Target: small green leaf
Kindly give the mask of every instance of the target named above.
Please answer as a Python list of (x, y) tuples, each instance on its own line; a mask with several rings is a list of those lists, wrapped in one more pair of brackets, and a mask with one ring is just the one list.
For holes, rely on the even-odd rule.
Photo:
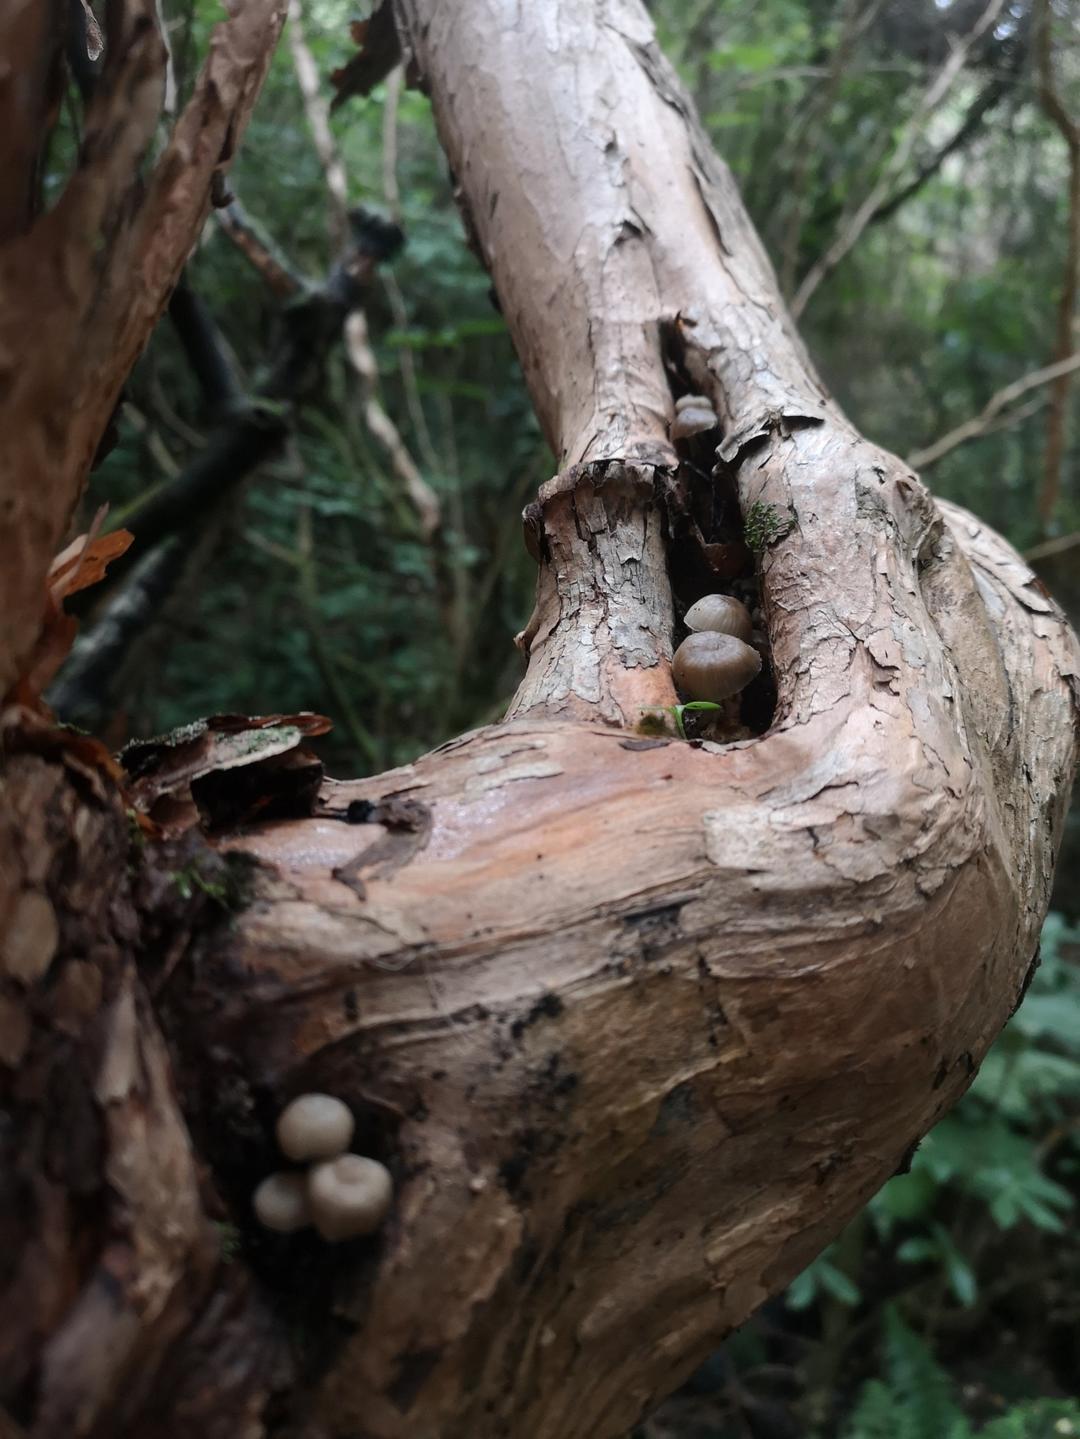
[(820, 1263), (819, 1276), (821, 1287), (839, 1302), (849, 1307), (853, 1307), (859, 1303), (862, 1293), (849, 1276), (828, 1261), (823, 1259)]

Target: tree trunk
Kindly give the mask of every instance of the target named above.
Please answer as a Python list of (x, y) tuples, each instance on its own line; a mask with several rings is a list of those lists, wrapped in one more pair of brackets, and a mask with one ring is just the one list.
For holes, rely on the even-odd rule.
[[(110, 780), (82, 774), (70, 749), (11, 758), (6, 852), (19, 854), (20, 903), (37, 915), (37, 945), (9, 947), (1, 1023), (13, 1155), (0, 1223), (7, 1255), (0, 1358), (11, 1414), (32, 1435), (290, 1434), (322, 1439), (615, 1439), (826, 1244), (960, 1094), (1021, 994), (1037, 945), (1074, 757), (1078, 648), (1061, 615), (1011, 549), (962, 511), (936, 504), (903, 464), (858, 436), (814, 375), (728, 172), (709, 148), (636, 0), (569, 0), (508, 8), (489, 0), (398, 0), (401, 44), (427, 88), (480, 252), (491, 271), (540, 419), (562, 467), (526, 518), (540, 570), (527, 673), (507, 718), (375, 780), (324, 783), (313, 817), (257, 823), (180, 855), (150, 847), (126, 867), (123, 800)], [(700, 523), (700, 485), (668, 437), (676, 396), (703, 393), (721, 418), (714, 492), (754, 521), (776, 709), (751, 739), (725, 744), (636, 735), (643, 706), (669, 704), (675, 615), (704, 589), (716, 544)], [(276, 1167), (273, 1120), (285, 1101), (309, 1089), (340, 1095), (358, 1118), (356, 1146), (395, 1174), (395, 1206), (378, 1236), (338, 1246), (258, 1229), (250, 1191)], [(240, 873), (245, 900), (209, 925), (212, 897)]]

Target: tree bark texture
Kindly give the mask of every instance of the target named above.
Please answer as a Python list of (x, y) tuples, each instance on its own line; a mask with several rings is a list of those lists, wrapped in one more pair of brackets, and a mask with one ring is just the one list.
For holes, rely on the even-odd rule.
[[(963, 511), (935, 503), (903, 463), (858, 436), (815, 376), (727, 170), (709, 148), (637, 0), (553, 0), (542, 5), (398, 0), (401, 46), (429, 94), (477, 246), (492, 275), (559, 471), (526, 517), (540, 572), (527, 671), (507, 719), (374, 780), (324, 783), (314, 816), (245, 826), (196, 862), (245, 869), (246, 903), (211, 929), (195, 916), (178, 922), (162, 859), (143, 855), (129, 883), (131, 927), (107, 942), (132, 961), (88, 955), (65, 877), (82, 869), (56, 836), (122, 816), (107, 786), (42, 834), (39, 803), (18, 822), (24, 890), (48, 900), (58, 936), (8, 972), (8, 1003), (32, 1019), (9, 1040), (26, 1259), (9, 1280), (4, 1314), (34, 1312), (31, 1334), (4, 1318), (0, 1337), (15, 1417), (32, 1436), (130, 1434), (267, 1433), (318, 1439), (618, 1439), (722, 1338), (816, 1255), (963, 1091), (1018, 998), (1034, 961), (1074, 759), (1078, 646), (1057, 609), (1010, 547)], [(641, 707), (670, 702), (675, 615), (695, 596), (675, 558), (684, 468), (668, 435), (676, 396), (704, 393), (720, 418), (716, 482), (774, 521), (760, 545), (760, 586), (777, 701), (767, 732), (730, 745), (641, 737)], [(338, 1247), (258, 1230), (250, 1191), (275, 1167), (273, 1117), (297, 1092), (336, 1093), (358, 1116), (357, 1148), (392, 1168), (396, 1203), (379, 1235)], [(83, 1130), (49, 1095), (60, 1046), (78, 1070), (95, 1148), (76, 1179), (42, 1158), (49, 1118), (69, 1140)], [(51, 996), (74, 962), (103, 972), (101, 997), (60, 1022)], [(227, 1219), (240, 1251), (225, 1263), (206, 1216)], [(64, 1376), (64, 1429), (45, 1379)], [(156, 1142), (131, 1143), (132, 1105)], [(93, 924), (113, 935), (121, 905)]]

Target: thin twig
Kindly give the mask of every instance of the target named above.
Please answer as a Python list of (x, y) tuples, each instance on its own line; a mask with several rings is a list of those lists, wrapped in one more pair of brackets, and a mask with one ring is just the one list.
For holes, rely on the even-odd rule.
[(814, 92), (801, 126), (800, 142), (797, 148), (795, 171), (788, 187), (789, 214), (779, 268), (782, 293), (786, 295), (793, 291), (801, 238), (808, 208), (807, 186), (813, 160), (818, 151), (818, 140), (832, 108), (858, 40), (875, 18), (884, 0), (870, 0), (860, 14), (861, 0), (844, 0), (840, 23), (840, 33), (826, 69), (825, 82)]
[[(401, 213), (400, 191), (397, 176), (398, 136), (398, 116), (404, 77), (404, 68), (399, 66), (388, 76), (383, 113), (382, 136), (382, 174), (384, 199), (393, 217), (400, 221)], [(401, 346), (398, 352), (398, 364), (403, 384), (406, 404), (423, 463), (434, 474), (441, 468), (440, 459), (433, 444), (420, 396), (414, 355), (408, 347)], [(396, 326), (403, 331), (408, 327), (408, 317), (403, 295), (392, 272), (387, 270), (382, 277), (384, 289)]]
[(377, 364), (368, 339), (366, 320), (363, 310), (355, 310), (347, 318), (345, 324), (345, 341), (347, 354), (360, 383), (364, 421), (369, 431), (387, 454), (394, 472), (402, 484), (416, 512), (424, 539), (429, 543), (441, 524), (441, 508), (438, 498), (422, 476), (397, 428), (379, 402), (376, 394)]
[(353, 704), (349, 688), (343, 681), (336, 667), (332, 648), (326, 638), (318, 605), (318, 585), (310, 511), (306, 505), (298, 509), (296, 561), (298, 596), (316, 664), (343, 720), (347, 733), (358, 751), (375, 770), (382, 764), (380, 750), (373, 737), (362, 722)]
[(397, 176), (398, 138), (398, 116), (405, 69), (400, 65), (391, 71), (386, 81), (382, 123), (382, 177), (384, 197), (391, 216), (399, 224), (402, 218), (400, 194)]
[(1024, 552), (1023, 558), (1032, 563), (1051, 558), (1080, 548), (1080, 530), (1040, 543)]
[(924, 130), (930, 117), (948, 92), (960, 73), (972, 48), (993, 24), (1004, 5), (1004, 0), (991, 1), (969, 34), (956, 43), (948, 58), (920, 100), (876, 183), (825, 253), (805, 276), (791, 304), (792, 317), (797, 320), (821, 283), (852, 250), (908, 161), (918, 137)]
[[(425, 541), (429, 543), (439, 527), (441, 517), (438, 497), (422, 476), (392, 420), (377, 400), (377, 365), (368, 340), (366, 319), (362, 310), (356, 309), (347, 316), (344, 327), (346, 353), (361, 382), (363, 417), (370, 432), (385, 451), (415, 511)], [(304, 38), (302, 0), (290, 0), (289, 13), (293, 56), (306, 114), (329, 191), (333, 230), (344, 234), (348, 224), (346, 172), (329, 126), (329, 108), (319, 91), (317, 66)], [(386, 175), (386, 155), (387, 129), (384, 121), (384, 184)], [(396, 221), (400, 204), (391, 210)]]
[(1000, 427), (993, 424), (1003, 409), (1033, 389), (1048, 384), (1080, 368), (1080, 351), (1052, 364), (1033, 371), (995, 393), (980, 413), (950, 431), (926, 448), (911, 452), (907, 457), (907, 463), (916, 469), (925, 470), (958, 446)]
[[(1053, 64), (1052, 12), (1049, 0), (1039, 0), (1036, 17), (1038, 72), (1038, 97), (1043, 110), (1062, 135), (1068, 150), (1069, 175), (1068, 226), (1065, 264), (1057, 314), (1054, 355), (1060, 361), (1070, 356), (1074, 348), (1074, 317), (1080, 280), (1080, 125), (1069, 113), (1057, 89)], [(1065, 453), (1071, 371), (1063, 370), (1051, 388), (1043, 466), (1043, 476), (1038, 503), (1039, 518), (1044, 534), (1051, 528), (1060, 496), (1062, 467)]]
[(248, 214), (234, 196), (228, 204), (215, 210), (217, 222), (223, 231), (263, 278), (277, 299), (290, 299), (306, 287), (305, 277), (297, 271), (285, 255)]
[(321, 94), (319, 70), (305, 38), (302, 0), (290, 0), (288, 13), (289, 23), (287, 27), (295, 70), (309, 127), (326, 182), (329, 202), (329, 231), (334, 250), (338, 251), (345, 246), (348, 230), (348, 209), (346, 172), (329, 124), (329, 103)]
[(966, 147), (979, 132), (986, 118), (1015, 85), (1015, 76), (1010, 73), (994, 77), (970, 104), (963, 120), (951, 136), (921, 164), (912, 179), (878, 205), (871, 216), (869, 224), (878, 224), (888, 219), (920, 191), (940, 171), (946, 160)]

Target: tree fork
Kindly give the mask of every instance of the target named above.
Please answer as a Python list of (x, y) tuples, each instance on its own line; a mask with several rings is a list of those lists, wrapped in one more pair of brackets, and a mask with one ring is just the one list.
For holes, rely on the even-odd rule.
[[(337, 1439), (615, 1439), (830, 1240), (964, 1088), (1019, 996), (1037, 945), (1075, 752), (1076, 641), (1013, 551), (962, 511), (935, 504), (908, 469), (855, 433), (812, 371), (726, 168), (710, 152), (637, 2), (574, 0), (507, 11), (492, 0), (399, 0), (399, 38), (426, 87), (559, 469), (529, 521), (540, 568), (528, 670), (507, 722), (469, 734), (403, 768), (361, 783), (326, 782), (314, 817), (252, 826), (216, 847), (255, 858), (246, 907), (165, 955), (132, 938), (153, 1003), (133, 1006), (167, 1037), (186, 1127), (173, 1125), (186, 1240), (162, 1251), (156, 1215), (97, 1196), (112, 1224), (128, 1223), (133, 1270), (173, 1300), (137, 1310), (141, 1387), (111, 1414), (130, 1434), (179, 1434), (184, 1409), (162, 1410), (153, 1389), (167, 1342), (194, 1387), (200, 1318), (237, 1293), (231, 1335), (245, 1375), (220, 1401), (236, 1431)], [(636, 711), (669, 695), (675, 605), (665, 543), (674, 397), (690, 383), (710, 398), (722, 425), (718, 453), (746, 514), (757, 504), (781, 520), (759, 560), (777, 698), (771, 728), (745, 744), (695, 746), (633, 735)], [(338, 1094), (358, 1116), (358, 1147), (389, 1164), (398, 1186), (393, 1212), (377, 1238), (340, 1247), (258, 1232), (248, 1208), (253, 1185), (276, 1165), (272, 1120), (285, 1101), (310, 1088)], [(28, 1375), (54, 1352), (85, 1354), (60, 1303), (30, 1339)], [(98, 1158), (126, 1157), (143, 1186), (160, 1185), (158, 1153), (127, 1146), (120, 1112)], [(229, 1213), (241, 1254), (217, 1267), (204, 1239), (211, 1214)], [(61, 1434), (29, 1383), (17, 1417), (37, 1439)], [(104, 1241), (66, 1287), (85, 1297), (109, 1263)], [(56, 1266), (41, 1219), (26, 1239), (37, 1270)], [(132, 1327), (130, 1304), (105, 1315), (117, 1346)], [(206, 1389), (233, 1370), (207, 1346)], [(20, 1331), (5, 1305), (0, 1354)], [(196, 1294), (183, 1287), (196, 1250)], [(47, 990), (61, 954), (34, 983)]]

